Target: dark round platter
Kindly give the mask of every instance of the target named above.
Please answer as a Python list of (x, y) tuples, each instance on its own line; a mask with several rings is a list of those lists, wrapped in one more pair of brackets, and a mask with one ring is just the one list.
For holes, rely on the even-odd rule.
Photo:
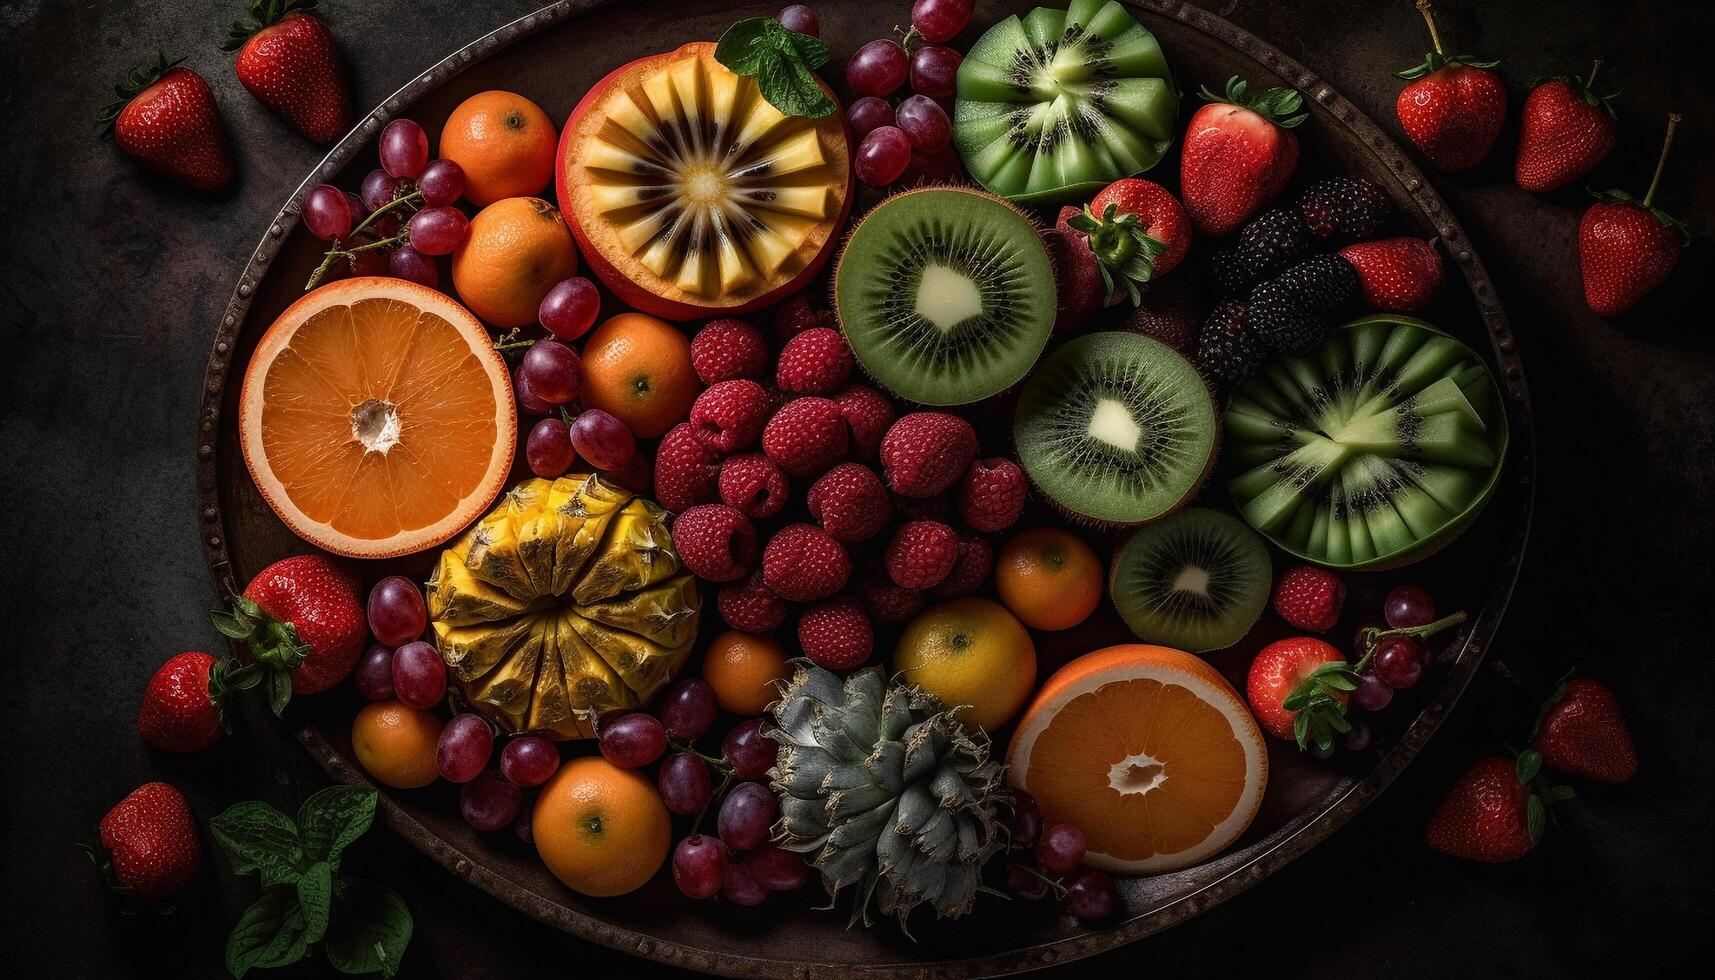
[[(777, 896), (761, 911), (683, 900), (664, 874), (631, 896), (586, 900), (565, 888), (511, 835), (479, 835), (459, 818), (456, 794), (446, 785), (380, 796), (385, 823), (454, 873), (538, 919), (587, 939), (678, 966), (743, 976), (805, 976), (820, 972), (956, 977), (1017, 972), (1086, 956), (1153, 934), (1236, 895), (1327, 837), (1384, 789), (1434, 733), (1480, 664), (1512, 591), (1527, 538), (1533, 493), (1534, 439), (1528, 393), (1514, 340), (1487, 273), (1455, 218), (1401, 149), (1315, 73), (1207, 10), (1173, 0), (1123, 0), (1161, 41), (1183, 92), (1241, 74), (1254, 86), (1291, 85), (1303, 92), (1312, 118), (1301, 128), (1302, 174), (1354, 173), (1387, 188), (1402, 214), (1404, 232), (1438, 236), (1454, 270), (1426, 318), (1469, 343), (1490, 361), (1510, 415), (1511, 447), (1501, 485), (1481, 518), (1457, 542), (1408, 573), (1433, 591), (1444, 609), (1464, 608), (1471, 618), (1453, 639), (1442, 639), (1439, 666), (1384, 715), (1382, 750), (1319, 764), (1276, 741), (1271, 743), (1269, 789), (1256, 823), (1227, 854), (1182, 872), (1120, 881), (1122, 912), (1108, 926), (1089, 929), (1041, 904), (984, 899), (974, 914), (956, 922), (918, 921), (913, 942), (888, 925), (847, 930), (845, 914), (814, 911), (820, 893)], [(560, 121), (589, 85), (624, 60), (717, 35), (738, 18), (771, 15), (780, 3), (611, 3), (604, 0), (563, 0), (509, 24), (444, 58), (378, 106), (318, 165), (271, 223), (241, 275), (212, 341), (199, 420), (198, 497), (205, 550), (219, 594), (228, 595), (270, 561), (310, 549), (276, 519), (251, 483), (236, 442), (237, 382), (261, 333), (294, 298), (319, 258), (320, 244), (299, 226), (298, 209), (306, 188), (323, 181), (352, 187), (374, 164), (373, 139), (389, 119), (408, 114), (435, 136), (451, 109), (471, 94), (495, 87), (521, 92)], [(349, 727), (357, 696), (347, 691), (295, 703), (287, 719), (299, 741), (336, 780), (367, 783), (350, 754)], [(873, 3), (827, 0), (815, 5), (837, 66), (860, 44), (907, 18), (908, 0), (894, 0), (879, 17)], [(1042, 676), (1075, 654), (1131, 638), (1106, 608), (1077, 630), (1041, 638)], [(1239, 679), (1258, 646), (1275, 638), (1265, 627), (1239, 646), (1209, 658), (1231, 679)], [(1348, 608), (1374, 607), (1401, 572), (1352, 577)], [(982, 0), (973, 25), (954, 43), (962, 48), (996, 20), (1036, 4)], [(429, 561), (421, 556), (362, 569), (372, 577), (402, 570), (422, 579)], [(1172, 153), (1151, 173), (1173, 186), (1178, 162)]]

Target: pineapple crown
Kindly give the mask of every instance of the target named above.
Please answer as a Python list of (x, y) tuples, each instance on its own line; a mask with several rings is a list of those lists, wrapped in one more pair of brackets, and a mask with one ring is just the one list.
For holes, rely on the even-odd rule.
[(998, 810), (1004, 800), (1002, 764), (990, 757), (990, 743), (983, 731), (965, 726), (934, 697), (913, 686), (890, 683), (876, 666), (842, 678), (801, 660), (773, 709), (776, 726), (768, 733), (782, 748), (771, 776), (782, 806), (774, 837), (782, 848), (807, 855), (820, 874), (832, 905), (849, 885), (857, 890), (849, 924), (869, 923), (872, 900), (882, 915), (894, 915), (908, 936), (907, 917), (918, 905), (929, 904), (939, 917), (956, 917), (969, 911), (980, 888), (983, 864), (1006, 845)]

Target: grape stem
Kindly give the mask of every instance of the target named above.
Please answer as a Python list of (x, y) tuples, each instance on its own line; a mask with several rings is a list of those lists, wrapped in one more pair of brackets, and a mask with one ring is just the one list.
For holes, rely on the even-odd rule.
[(709, 809), (715, 802), (723, 797), (733, 780), (733, 772), (730, 768), (722, 767), (724, 774), (721, 782), (712, 793), (699, 812), (693, 823), (691, 830), (691, 836), (697, 835)]
[(406, 194), (398, 196), (374, 210), (341, 239), (336, 239), (324, 255), (323, 260), (313, 272), (306, 283), (305, 292), (315, 288), (325, 276), (335, 261), (343, 259), (350, 262), (358, 253), (379, 248), (387, 248), (408, 243), (408, 233), (349, 248), (342, 247), (344, 242), (352, 239), (366, 230), (381, 216), (402, 206), (413, 205), (422, 201), (422, 193), (416, 189)]
[(1447, 628), (1463, 623), (1467, 617), (1465, 611), (1457, 611), (1423, 626), (1403, 627), (1383, 630), (1375, 627), (1366, 627), (1363, 632), (1364, 657), (1359, 661), (1360, 667), (1367, 664), (1374, 648), (1382, 639), (1393, 636), (1404, 636), (1419, 640), (1427, 638)]
[(1017, 865), (1030, 874), (1045, 882), (1055, 894), (1056, 898), (1063, 900), (1067, 894), (1067, 889), (1058, 879), (1045, 873), (1032, 865), (1022, 863)]

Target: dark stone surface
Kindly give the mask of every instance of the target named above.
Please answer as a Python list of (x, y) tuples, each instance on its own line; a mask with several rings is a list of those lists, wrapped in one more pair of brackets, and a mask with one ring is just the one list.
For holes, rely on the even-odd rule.
[[(1434, 742), (1383, 798), (1328, 842), (1242, 897), (1168, 933), (1057, 972), (1065, 976), (1153, 973), (1214, 977), (1252, 971), (1288, 976), (1582, 975), (1673, 964), (1715, 913), (1708, 695), (1715, 680), (1700, 618), (1714, 589), (1715, 367), (1705, 295), (1715, 200), (1706, 44), (1715, 25), (1707, 3), (1534, 0), (1501, 5), (1449, 0), (1440, 18), (1451, 48), (1505, 59), (1515, 114), (1528, 80), (1607, 58), (1623, 116), (1621, 145), (1589, 183), (1643, 190), (1669, 109), (1688, 114), (1659, 201), (1688, 221), (1699, 240), (1668, 285), (1628, 316), (1603, 322), (1582, 306), (1574, 234), (1586, 198), (1575, 189), (1533, 198), (1510, 183), (1512, 125), (1489, 162), (1472, 174), (1434, 178), (1486, 259), (1520, 339), (1537, 411), (1540, 465), (1533, 540), (1513, 607), (1492, 650), (1535, 692), (1572, 664), (1610, 684), (1628, 709), (1644, 762), (1630, 786), (1581, 789), (1535, 856), (1507, 867), (1472, 866), (1433, 855), (1419, 841), (1428, 810), (1465, 763), (1523, 737), (1535, 702), (1496, 674), (1481, 678)], [(112, 912), (77, 844), (111, 804), (140, 782), (163, 777), (184, 789), (203, 819), (236, 800), (260, 796), (287, 807), (324, 778), (280, 728), (249, 717), (247, 735), (193, 759), (151, 753), (132, 732), (139, 690), (166, 655), (219, 644), (205, 614), (212, 597), (193, 505), (194, 418), (209, 334), (240, 266), (271, 216), (319, 155), (240, 89), (217, 45), (239, 4), (12, 1), (0, 3), (0, 114), (4, 215), (0, 442), (9, 463), (0, 498), (10, 556), (0, 566), (1, 684), (14, 705), (3, 737), (1, 961), (29, 976), (220, 976), (223, 940), (253, 887), (207, 869), (171, 918), (129, 918)], [(405, 970), (410, 976), (653, 975), (665, 972), (542, 927), (444, 872), (390, 835), (375, 831), (348, 858), (357, 871), (390, 881), (409, 901), (418, 923)], [(182, 54), (214, 84), (244, 175), (224, 199), (201, 198), (142, 176), (95, 135), (91, 117), (123, 70), (157, 48)], [(1393, 133), (1394, 70), (1415, 62), (1426, 44), (1412, 5), (1242, 1), (1222, 11), (1321, 74)], [(330, 3), (360, 108), (372, 105), (446, 52), (534, 7), (532, 2)], [(882, 20), (906, 20), (907, 0), (888, 0)]]

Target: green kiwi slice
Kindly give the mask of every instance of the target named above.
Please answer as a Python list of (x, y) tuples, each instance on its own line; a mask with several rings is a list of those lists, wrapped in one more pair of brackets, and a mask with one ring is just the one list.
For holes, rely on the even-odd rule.
[(1073, 0), (1067, 10), (1043, 7), (997, 22), (971, 48), (958, 69), (953, 131), (954, 144), (970, 173), (988, 189), (1009, 199), (1037, 203), (1087, 197), (1114, 180), (1143, 172), (1155, 165), (1170, 146), (1176, 126), (1178, 95), (1159, 42), (1115, 0)]
[(1221, 650), (1239, 641), (1257, 621), (1267, 603), (1272, 581), (1272, 566), (1263, 540), (1240, 519), (1209, 508), (1188, 508), (1133, 533), (1115, 553), (1109, 580), (1110, 595), (1123, 620), (1141, 640), (1194, 652)]
[(1475, 518), (1496, 487), (1509, 439), (1497, 385), (1485, 364), (1471, 349), (1422, 320), (1378, 314), (1333, 330), (1320, 347), (1306, 355), (1270, 361), (1233, 393), (1224, 418), (1226, 455), (1235, 472), (1227, 486), (1244, 519), (1288, 553), (1320, 564), (1353, 569), (1391, 567), (1418, 560), (1447, 543)]
[(1176, 510), (1197, 493), (1207, 477), (1219, 442), (1216, 411), (1209, 389), (1194, 367), (1172, 348), (1152, 339), (1124, 331), (1088, 334), (1065, 343), (1044, 360), (1023, 388), (1014, 421), (1014, 438), (1020, 462), (1034, 485), (1064, 514), (1087, 523), (1118, 526), (1146, 524)]
[(868, 213), (851, 233), (834, 272), (834, 299), (840, 323), (859, 363), (878, 383), (904, 398), (928, 405), (956, 405), (980, 400), (1016, 384), (1037, 360), (1052, 331), (1057, 305), (1054, 269), (1036, 226), (1009, 203), (975, 189), (939, 187), (904, 192), (890, 197)]

